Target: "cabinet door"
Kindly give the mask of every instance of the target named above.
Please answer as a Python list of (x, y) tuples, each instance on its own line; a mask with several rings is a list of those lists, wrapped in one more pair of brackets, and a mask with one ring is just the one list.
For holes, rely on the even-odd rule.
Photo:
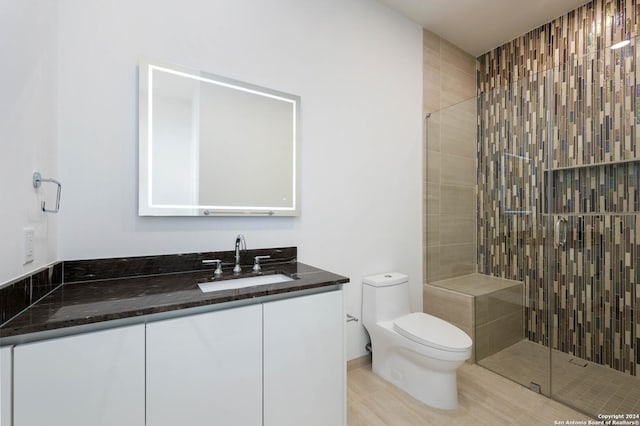
[(206, 425), (236, 425), (241, 426), (262, 425), (262, 305), (253, 305), (147, 324), (147, 426)]
[(11, 414), (12, 406), (11, 395), (12, 373), (12, 347), (0, 347), (0, 426), (11, 426)]
[(59, 426), (116, 425), (143, 426), (145, 421), (144, 398), (144, 324), (14, 346), (14, 426), (32, 426), (36, 425)]
[(300, 425), (335, 426), (345, 424), (345, 401), (346, 367), (344, 349), (344, 319), (342, 290), (270, 302), (264, 304), (264, 426), (296, 426)]

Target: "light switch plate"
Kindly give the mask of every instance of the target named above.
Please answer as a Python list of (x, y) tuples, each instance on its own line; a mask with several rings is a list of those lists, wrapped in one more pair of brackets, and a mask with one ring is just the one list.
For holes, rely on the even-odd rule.
[(24, 238), (24, 257), (23, 264), (27, 264), (34, 261), (34, 236), (35, 232), (33, 228), (23, 228)]

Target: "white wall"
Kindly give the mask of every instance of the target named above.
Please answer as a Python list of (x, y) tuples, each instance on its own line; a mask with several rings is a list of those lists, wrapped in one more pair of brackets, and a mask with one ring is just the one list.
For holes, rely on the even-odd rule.
[[(273, 0), (265, 3), (251, 0), (197, 0), (169, 1), (143, 0), (60, 0), (59, 23), (60, 59), (59, 85), (60, 107), (59, 138), (61, 178), (65, 186), (64, 211), (60, 218), (60, 256), (64, 259), (138, 255), (232, 249), (235, 235), (243, 232), (250, 248), (297, 245), (300, 261), (348, 276), (353, 282), (347, 286), (347, 312), (361, 316), (361, 277), (395, 269), (409, 274), (413, 281), (412, 296), (414, 309), (421, 309), (422, 220), (421, 162), (422, 28), (373, 0)], [(202, 70), (301, 96), (302, 114), (301, 216), (297, 218), (141, 218), (137, 216), (137, 63), (140, 55)], [(360, 323), (348, 325), (348, 358), (364, 355), (365, 332)]]
[[(0, 242), (0, 285), (23, 274), (29, 273), (57, 259), (57, 242), (56, 215), (42, 213), (39, 207), (42, 196), (52, 208), (55, 201), (55, 187), (51, 184), (36, 193), (32, 185), (33, 170), (39, 170), (44, 177), (57, 177), (56, 138), (56, 59), (57, 51), (56, 42), (57, 20), (56, 3), (49, 0), (0, 0), (0, 56), (2, 60), (0, 71)], [(34, 262), (23, 265), (23, 231), (25, 227), (34, 229)]]

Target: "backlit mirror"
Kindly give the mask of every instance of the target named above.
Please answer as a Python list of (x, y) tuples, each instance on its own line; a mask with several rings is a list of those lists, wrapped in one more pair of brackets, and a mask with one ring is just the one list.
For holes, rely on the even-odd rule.
[(142, 59), (139, 70), (139, 216), (297, 215), (299, 211), (298, 172), (300, 97), (203, 72)]

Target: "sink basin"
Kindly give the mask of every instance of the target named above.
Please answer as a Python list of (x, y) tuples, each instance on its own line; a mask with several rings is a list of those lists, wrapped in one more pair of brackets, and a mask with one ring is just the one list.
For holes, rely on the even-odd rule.
[(282, 274), (273, 274), (271, 275), (262, 275), (251, 277), (224, 280), (222, 281), (215, 281), (203, 283), (199, 283), (198, 285), (202, 292), (209, 292), (223, 290), (235, 289), (283, 282), (291, 281), (294, 279)]

